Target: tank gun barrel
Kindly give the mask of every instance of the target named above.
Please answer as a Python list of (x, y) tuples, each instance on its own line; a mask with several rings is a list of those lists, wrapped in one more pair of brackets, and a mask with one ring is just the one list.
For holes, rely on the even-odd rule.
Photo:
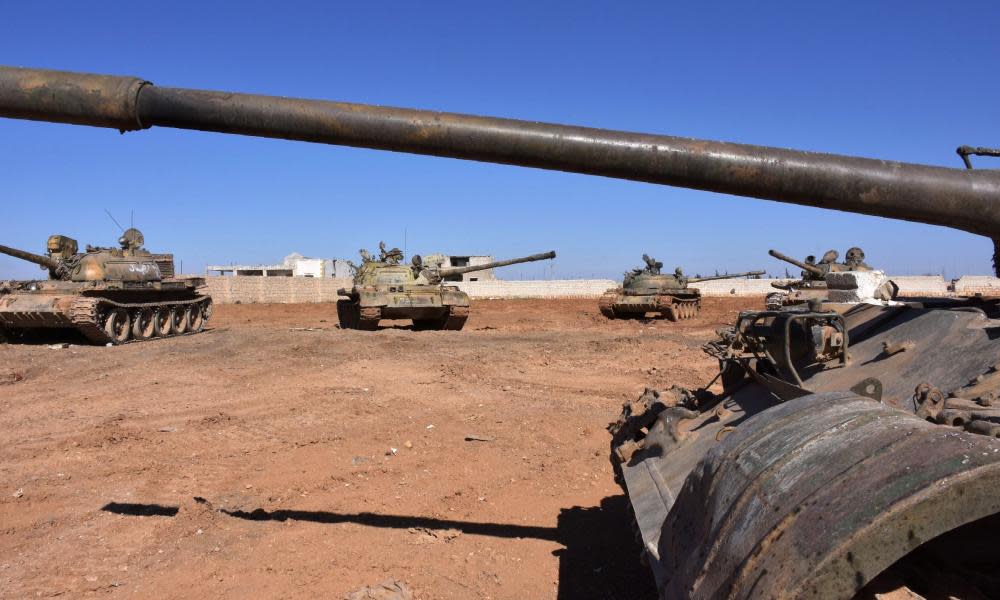
[(772, 249), (768, 251), (770, 255), (778, 259), (792, 264), (804, 270), (821, 277), (825, 275), (825, 271), (817, 266), (805, 263), (790, 257), (776, 250)]
[(61, 266), (60, 262), (50, 257), (36, 254), (2, 245), (0, 245), (0, 253), (15, 257), (30, 262), (34, 263), (54, 271), (58, 271)]
[(439, 271), (440, 276), (444, 277), (511, 265), (548, 259), (552, 259), (556, 257), (555, 250), (523, 257), (486, 263), (478, 265), (472, 265), (460, 267), (444, 268)]
[(106, 127), (127, 131), (159, 126), (352, 146), (567, 171), (676, 186), (952, 227), (1000, 240), (1000, 172), (941, 167), (749, 145), (449, 113), (336, 102), (155, 86), (140, 78), (0, 67), (0, 116)]
[(766, 273), (765, 271), (761, 270), (753, 271), (740, 273), (719, 275), (713, 276), (694, 278), (688, 278), (689, 283), (694, 283), (717, 280), (762, 275)]

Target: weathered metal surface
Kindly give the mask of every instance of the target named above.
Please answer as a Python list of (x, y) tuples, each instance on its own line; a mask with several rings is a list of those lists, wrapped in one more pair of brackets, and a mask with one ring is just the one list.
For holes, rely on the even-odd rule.
[(813, 395), (785, 403), (745, 422), (711, 450), (686, 482), (663, 528), (672, 534), (660, 539), (659, 554), (666, 571), (665, 596), (700, 598), (851, 598), (866, 582), (919, 545), (957, 527), (1000, 511), (1000, 499), (995, 492), (1000, 481), (1000, 442), (992, 438), (956, 432), (861, 397), (834, 393)]
[(767, 147), (496, 118), (357, 104), (153, 86), (141, 79), (0, 66), (0, 116), (94, 125), (123, 129), (162, 126), (363, 147), (576, 172), (671, 185), (953, 227), (993, 238), (1000, 238), (1000, 172), (957, 169)]
[(0, 253), (24, 260), (52, 270), (56, 270), (60, 267), (60, 263), (56, 260), (44, 255), (40, 255), (3, 245), (0, 245)]
[(6, 339), (21, 337), (25, 333), (44, 328), (73, 328), (95, 343), (122, 343), (201, 331), (211, 314), (211, 298), (197, 291), (204, 282), (201, 278), (163, 278), (156, 257), (141, 247), (143, 239), (139, 230), (129, 229), (119, 240), (120, 248), (88, 248), (82, 253), (77, 252), (77, 242), (65, 236), (50, 236), (48, 244), (48, 256), (43, 256), (0, 245), (0, 252), (38, 264), (49, 270), (49, 280), (39, 281), (4, 282), (0, 287), (0, 328)]

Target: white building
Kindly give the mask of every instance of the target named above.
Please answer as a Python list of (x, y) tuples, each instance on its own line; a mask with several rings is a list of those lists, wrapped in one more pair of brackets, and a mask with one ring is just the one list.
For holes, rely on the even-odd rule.
[(314, 277), (318, 278), (329, 277), (348, 278), (352, 276), (348, 261), (340, 259), (329, 259), (305, 257), (298, 253), (292, 253), (284, 258), (283, 262), (279, 264), (210, 265), (206, 267), (206, 275), (237, 276), (294, 277)]

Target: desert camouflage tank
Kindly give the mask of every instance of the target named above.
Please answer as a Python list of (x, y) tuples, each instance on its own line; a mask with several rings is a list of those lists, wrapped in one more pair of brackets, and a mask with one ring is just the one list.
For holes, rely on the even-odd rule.
[(555, 258), (555, 251), (514, 259), (461, 267), (441, 268), (441, 256), (434, 263), (425, 263), (420, 256), (414, 256), (410, 265), (402, 264), (403, 254), (397, 247), (387, 250), (383, 241), (380, 245), (380, 256), (376, 259), (366, 250), (361, 250), (362, 264), (356, 268), (353, 287), (349, 290), (342, 288), (338, 292), (344, 299), (338, 300), (337, 307), (340, 324), (343, 329), (376, 330), (381, 319), (411, 319), (415, 330), (461, 330), (469, 317), (470, 297), (454, 285), (446, 285), (445, 280), (452, 276), (509, 265)]
[[(723, 389), (650, 391), (626, 408), (612, 427), (612, 458), (633, 508), (644, 553), (663, 598), (829, 598), (1000, 597), (996, 541), (1000, 528), (1000, 441), (997, 437), (1000, 384), (1000, 309), (995, 299), (969, 298), (865, 302), (814, 301), (780, 310), (747, 312), (706, 349), (720, 361)], [(0, 116), (96, 126), (126, 131), (162, 126), (363, 147), (600, 175), (952, 227), (993, 239), (996, 268), (1000, 262), (1000, 171), (950, 168), (758, 146), (507, 119), (347, 103), (161, 87), (137, 78), (0, 67)], [(961, 147), (960, 155), (1000, 154), (997, 150)]]
[(650, 313), (654, 313), (671, 321), (694, 318), (700, 311), (701, 294), (699, 289), (687, 286), (691, 283), (733, 278), (760, 276), (765, 271), (756, 271), (707, 277), (690, 278), (684, 275), (681, 268), (676, 268), (673, 274), (661, 274), (663, 263), (643, 254), (645, 267), (636, 268), (625, 274), (622, 287), (609, 290), (599, 299), (599, 309), (604, 316), (611, 319), (643, 318)]
[(143, 248), (143, 235), (133, 227), (122, 234), (119, 248), (88, 247), (80, 254), (76, 240), (62, 235), (53, 235), (48, 239), (46, 255), (39, 255), (0, 245), (0, 253), (35, 263), (48, 271), (48, 280), (0, 282), (0, 338), (10, 341), (36, 329), (57, 328), (76, 330), (93, 343), (119, 344), (202, 331), (211, 314), (212, 298), (197, 291), (205, 282), (199, 278), (165, 278), (162, 271), (173, 272), (172, 256), (154, 255)]

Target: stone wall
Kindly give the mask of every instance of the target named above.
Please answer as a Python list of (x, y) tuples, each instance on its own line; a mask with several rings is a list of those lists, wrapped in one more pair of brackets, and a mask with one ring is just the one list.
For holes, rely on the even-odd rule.
[[(217, 303), (303, 303), (336, 302), (338, 288), (351, 286), (351, 280), (346, 278), (236, 277), (206, 277), (207, 289)], [(606, 290), (618, 286), (619, 282), (607, 279), (511, 281), (502, 280), (457, 282), (456, 284), (473, 298), (597, 298)], [(949, 291), (949, 284), (939, 276), (890, 276), (900, 287), (901, 296), (972, 296), (979, 294), (986, 296), (1000, 296), (1000, 279), (986, 276), (966, 276), (956, 281), (954, 291)], [(702, 282), (694, 285), (706, 296), (761, 296), (775, 290), (770, 283), (790, 281), (783, 279), (734, 279)]]
[(244, 304), (265, 303), (309, 303), (336, 302), (338, 288), (351, 286), (351, 280), (344, 278), (270, 277), (257, 277), (211, 276), (205, 278), (207, 290), (215, 303), (222, 304), (240, 303)]
[(964, 276), (956, 281), (954, 285), (956, 295), (969, 296), (973, 296), (980, 295), (985, 296), (1000, 297), (1000, 279), (990, 276)]

